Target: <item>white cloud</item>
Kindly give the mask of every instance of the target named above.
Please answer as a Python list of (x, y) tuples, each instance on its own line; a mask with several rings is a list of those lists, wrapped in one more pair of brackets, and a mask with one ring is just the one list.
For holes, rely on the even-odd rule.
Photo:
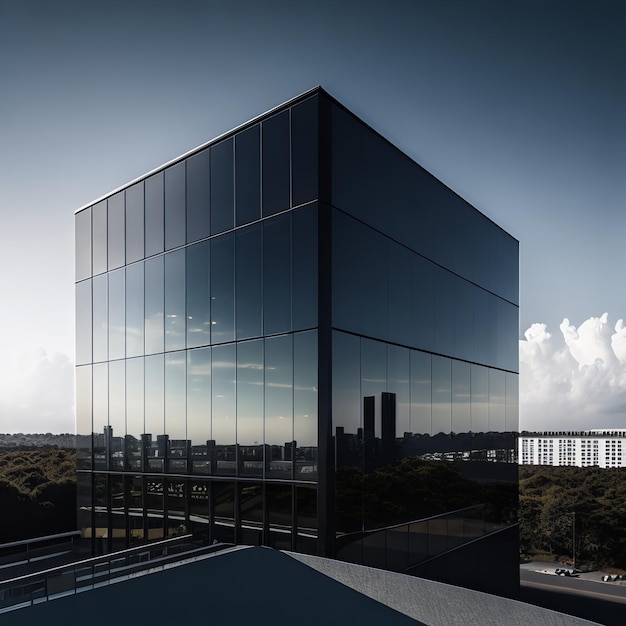
[[(545, 324), (534, 324), (525, 331), (525, 339), (519, 342), (520, 369), (520, 430), (559, 430), (620, 427), (626, 429), (626, 326), (621, 319), (612, 327), (606, 313), (600, 317), (591, 317), (577, 328), (565, 318), (557, 335), (551, 334)], [(74, 365), (69, 356), (58, 352), (47, 352), (43, 347), (15, 354), (4, 354), (0, 368), (0, 432), (74, 432)]]
[(611, 328), (606, 313), (600, 317), (592, 317), (584, 322), (577, 328), (566, 318), (560, 326), (561, 337), (549, 333), (545, 324), (533, 324), (525, 333), (525, 340), (520, 341), (520, 430), (559, 430), (622, 427), (626, 427), (626, 329), (621, 319)]
[(49, 353), (42, 347), (13, 354), (4, 354), (0, 370), (1, 391), (0, 396), (0, 432), (7, 433), (17, 432), (30, 433), (50, 432), (55, 433), (75, 432), (74, 405), (74, 364), (67, 355), (56, 352)]

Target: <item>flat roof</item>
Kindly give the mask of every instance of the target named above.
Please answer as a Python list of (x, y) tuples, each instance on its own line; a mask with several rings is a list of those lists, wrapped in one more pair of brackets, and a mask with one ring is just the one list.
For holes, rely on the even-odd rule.
[(300, 101), (309, 97), (316, 93), (322, 93), (332, 98), (322, 87), (318, 85), (302, 93), (295, 97), (272, 108), (223, 133), (212, 139), (207, 141), (151, 170), (122, 185), (75, 210), (74, 215), (84, 210), (142, 180), (170, 166), (175, 164), (231, 135), (241, 131), (248, 127), (257, 123), (263, 119), (295, 104)]

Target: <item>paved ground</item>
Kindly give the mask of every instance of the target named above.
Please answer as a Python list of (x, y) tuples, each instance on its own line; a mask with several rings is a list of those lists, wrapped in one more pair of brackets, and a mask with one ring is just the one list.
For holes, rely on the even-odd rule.
[[(314, 556), (288, 553), (292, 557), (357, 591), (431, 626), (579, 626), (598, 624), (544, 609), (538, 603), (530, 604), (406, 575)], [(360, 619), (354, 619), (349, 623), (360, 623)]]
[(600, 623), (609, 626), (623, 626), (626, 622), (626, 581), (605, 582), (601, 580), (605, 572), (598, 571), (580, 574), (576, 579), (554, 575), (556, 564), (532, 562), (522, 565), (520, 570), (521, 590), (521, 599), (526, 602)]

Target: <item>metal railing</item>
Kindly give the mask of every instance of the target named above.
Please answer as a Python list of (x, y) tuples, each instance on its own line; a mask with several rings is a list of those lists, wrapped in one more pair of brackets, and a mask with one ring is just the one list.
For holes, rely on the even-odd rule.
[(376, 529), (345, 534), (337, 539), (337, 559), (358, 562), (367, 553), (367, 565), (400, 572), (407, 572), (418, 565), (476, 540), (505, 528), (509, 524), (492, 522), (487, 519), (487, 507), (484, 503), (412, 521)]
[(42, 564), (45, 560), (65, 557), (71, 559), (81, 532), (77, 530), (57, 534), (10, 542), (0, 544), (0, 579), (5, 572), (10, 572), (11, 568), (21, 565), (28, 566), (36, 564)]
[(143, 545), (121, 551), (79, 561), (18, 577), (0, 582), (0, 613), (97, 588), (123, 578), (136, 576), (167, 567), (170, 564), (185, 560), (185, 556), (190, 559), (231, 548), (231, 544), (198, 545), (192, 541), (192, 534), (177, 537)]

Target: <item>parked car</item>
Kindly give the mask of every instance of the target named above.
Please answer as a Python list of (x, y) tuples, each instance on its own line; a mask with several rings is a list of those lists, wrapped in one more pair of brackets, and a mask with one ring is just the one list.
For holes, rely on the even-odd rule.
[(576, 571), (576, 570), (569, 568), (556, 568), (555, 570), (555, 574), (561, 576), (573, 577), (577, 577), (579, 575)]

